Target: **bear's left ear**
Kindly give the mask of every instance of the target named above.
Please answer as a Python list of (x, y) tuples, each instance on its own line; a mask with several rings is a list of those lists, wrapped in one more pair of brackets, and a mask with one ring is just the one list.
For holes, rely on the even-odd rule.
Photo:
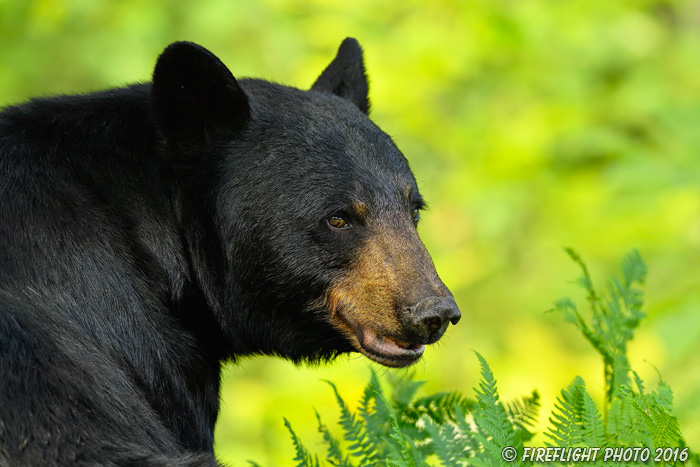
[(183, 151), (189, 151), (206, 145), (219, 138), (233, 136), (246, 127), (250, 119), (250, 109), (247, 97), (227, 67), (212, 53), (199, 45), (189, 42), (175, 42), (167, 47), (159, 57), (154, 70), (151, 94), (151, 100), (156, 122), (168, 143)]
[(335, 58), (322, 73), (310, 89), (336, 95), (352, 102), (365, 114), (369, 114), (368, 84), (363, 61), (363, 51), (355, 38), (346, 38), (341, 44)]

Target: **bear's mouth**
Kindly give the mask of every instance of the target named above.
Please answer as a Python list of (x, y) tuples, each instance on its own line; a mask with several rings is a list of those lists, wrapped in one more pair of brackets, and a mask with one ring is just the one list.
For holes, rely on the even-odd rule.
[(336, 313), (332, 321), (334, 325), (350, 342), (351, 346), (371, 360), (388, 367), (400, 368), (409, 366), (417, 362), (422, 357), (426, 345), (404, 341), (398, 338), (380, 332), (369, 326), (360, 324), (341, 313)]
[(372, 329), (365, 327), (360, 330), (357, 337), (362, 353), (372, 360), (383, 365), (391, 367), (403, 367), (411, 365), (420, 359), (425, 349), (425, 345), (408, 343), (388, 336), (382, 335)]
[(408, 340), (400, 330), (401, 326), (398, 322), (392, 327), (399, 328), (395, 331), (378, 330), (381, 326), (376, 327), (370, 324), (367, 319), (361, 321), (344, 312), (341, 308), (357, 309), (356, 307), (347, 305), (350, 301), (346, 299), (341, 291), (335, 290), (323, 299), (321, 309), (330, 311), (328, 319), (332, 326), (343, 335), (351, 348), (373, 361), (385, 366), (397, 368), (410, 366), (420, 360), (425, 350), (425, 345), (431, 343), (424, 340), (420, 343)]

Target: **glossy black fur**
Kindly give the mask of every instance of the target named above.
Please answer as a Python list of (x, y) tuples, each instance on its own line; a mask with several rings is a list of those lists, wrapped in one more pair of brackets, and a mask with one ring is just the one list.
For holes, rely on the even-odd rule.
[(0, 466), (85, 465), (218, 466), (213, 454), (213, 430), (219, 407), (220, 362), (252, 354), (278, 355), (297, 361), (322, 361), (353, 349), (314, 305), (352, 256), (363, 234), (350, 237), (331, 232), (323, 221), (356, 198), (382, 212), (394, 209), (405, 184), (416, 185), (407, 163), (390, 139), (367, 118), (367, 85), (359, 45), (348, 38), (335, 61), (309, 92), (258, 80), (236, 80), (214, 55), (192, 43), (176, 43), (163, 52), (150, 83), (84, 95), (37, 99), (4, 110), (0, 116)]

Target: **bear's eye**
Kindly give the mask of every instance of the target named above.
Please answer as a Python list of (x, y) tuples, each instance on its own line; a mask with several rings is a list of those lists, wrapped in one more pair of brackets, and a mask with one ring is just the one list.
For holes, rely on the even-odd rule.
[(327, 221), (328, 225), (333, 228), (336, 229), (346, 229), (350, 227), (350, 225), (344, 218), (339, 215), (332, 215)]
[(414, 208), (411, 213), (411, 216), (414, 223), (417, 222), (420, 218), (420, 212), (418, 208)]

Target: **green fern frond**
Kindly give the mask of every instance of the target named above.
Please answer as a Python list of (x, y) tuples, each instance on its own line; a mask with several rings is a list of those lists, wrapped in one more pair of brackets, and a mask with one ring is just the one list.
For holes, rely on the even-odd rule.
[(500, 451), (493, 441), (492, 438), (479, 431), (473, 433), (474, 438), (480, 446), (479, 452), (473, 457), (469, 459), (469, 465), (479, 467), (496, 467), (501, 466), (503, 462), (500, 456)]
[(637, 445), (641, 445), (651, 449), (654, 445), (654, 441), (648, 428), (635, 404), (643, 406), (653, 400), (653, 394), (634, 393), (631, 388), (624, 386), (620, 388), (619, 395), (610, 406), (611, 410), (608, 415), (607, 425), (606, 429), (610, 442), (622, 447)]
[(344, 456), (338, 439), (332, 435), (326, 425), (322, 422), (320, 414), (314, 409), (318, 424), (318, 431), (322, 434), (324, 443), (327, 447), (327, 456), (326, 458), (332, 465), (340, 467), (351, 467), (350, 461), (348, 456)]
[(647, 416), (643, 417), (646, 424), (650, 431), (656, 447), (669, 446), (680, 446), (685, 445), (681, 432), (679, 423), (677, 417), (670, 413), (663, 406), (655, 406), (648, 409)]
[(456, 428), (460, 434), (461, 442), (465, 451), (474, 453), (480, 451), (481, 445), (475, 436), (478, 432), (478, 428), (470, 424), (465, 413), (461, 407), (457, 405), (455, 412)]
[(637, 249), (633, 249), (623, 258), (622, 265), (623, 276), (626, 286), (628, 287), (635, 283), (642, 285), (645, 283), (648, 272), (647, 267), (642, 258), (640, 253)]
[(398, 408), (403, 408), (409, 406), (413, 401), (417, 392), (427, 381), (416, 380), (414, 379), (415, 373), (412, 372), (407, 376), (400, 377), (396, 376), (391, 373), (386, 374), (392, 389), (392, 394), (391, 401), (394, 406)]
[[(374, 369), (370, 369), (371, 373), (370, 380), (363, 390), (363, 393), (358, 410), (360, 414), (368, 417), (377, 410), (376, 404), (372, 404), (378, 393), (383, 393), (380, 382)], [(385, 414), (385, 416), (380, 418), (388, 420), (388, 414)]]
[(371, 465), (375, 459), (377, 446), (371, 442), (368, 438), (364, 424), (359, 420), (355, 414), (350, 411), (347, 405), (340, 395), (335, 385), (329, 381), (325, 381), (330, 385), (334, 392), (339, 407), (341, 412), (339, 423), (343, 431), (343, 437), (349, 444), (348, 449), (353, 456), (361, 458), (360, 465)]
[(495, 461), (500, 459), (501, 451), (504, 446), (512, 446), (518, 448), (522, 446), (522, 442), (518, 437), (514, 428), (510, 421), (503, 405), (499, 400), (496, 381), (486, 361), (479, 353), (475, 352), (481, 366), (481, 380), (479, 384), (479, 389), (475, 389), (478, 408), (474, 413), (474, 421), (478, 428), (478, 435), (481, 435), (484, 450), (488, 457)]
[(614, 399), (609, 407), (606, 423), (607, 443), (610, 446), (626, 447), (640, 445), (651, 448), (653, 446), (653, 442), (644, 423), (642, 421), (636, 410), (632, 406), (630, 402), (623, 397)]
[(596, 291), (593, 285), (593, 282), (587, 268), (580, 255), (572, 248), (566, 248), (565, 251), (571, 258), (581, 269), (583, 273), (582, 277), (579, 278), (577, 282), (588, 294), (587, 298), (594, 313), (598, 312), (598, 307), (601, 300)]
[(376, 447), (371, 454), (367, 454), (364, 459), (364, 462), (372, 463), (381, 457), (382, 453), (383, 439), (390, 423), (390, 418), (388, 413), (383, 406), (376, 404), (376, 398), (378, 394), (383, 394), (380, 382), (374, 369), (371, 369), (371, 374), (369, 382), (364, 389), (358, 410), (361, 419), (365, 426), (364, 426), (366, 437), (366, 445)]
[(620, 278), (613, 278), (609, 283), (606, 296), (602, 296), (596, 291), (587, 268), (578, 253), (571, 249), (566, 249), (569, 256), (579, 265), (583, 274), (578, 283), (587, 293), (587, 297), (591, 310), (592, 319), (590, 326), (569, 299), (561, 299), (556, 302), (554, 309), (564, 313), (565, 319), (575, 323), (584, 336), (603, 357), (606, 380), (606, 403), (610, 403), (616, 396), (619, 387), (629, 384), (630, 367), (627, 357), (627, 344), (633, 337), (634, 331), (645, 315), (642, 310), (643, 302), (643, 295), (640, 288), (646, 279), (647, 269), (638, 251), (634, 250), (627, 254), (621, 264), (622, 274)]
[(585, 327), (585, 322), (582, 317), (581, 317), (575, 304), (570, 298), (560, 298), (554, 302), (554, 307), (546, 312), (557, 312), (561, 313), (564, 317), (565, 321), (578, 325), (582, 323)]
[(389, 404), (381, 393), (377, 393), (376, 398), (377, 405), (382, 407), (386, 410), (390, 417), (390, 429), (389, 436), (395, 443), (389, 443), (389, 447), (395, 449), (399, 456), (392, 456), (395, 460), (387, 464), (399, 467), (417, 467), (424, 461), (421, 454), (416, 448), (411, 439), (403, 434), (394, 408)]
[(456, 426), (450, 423), (446, 423), (443, 425), (438, 425), (426, 416), (422, 421), (430, 437), (430, 441), (433, 451), (440, 461), (446, 467), (461, 466), (466, 466), (467, 462), (468, 446), (465, 442), (465, 434), (460, 432)]
[(662, 380), (658, 383), (656, 391), (651, 395), (657, 403), (668, 411), (672, 411), (673, 401), (673, 392), (671, 388)]
[(605, 425), (600, 413), (595, 403), (586, 390), (585, 385), (581, 385), (579, 390), (581, 399), (581, 405), (579, 413), (579, 417), (581, 425), (580, 435), (582, 440), (587, 446), (604, 447), (607, 445), (605, 433)]
[(640, 377), (636, 371), (632, 370), (631, 372), (633, 376), (635, 384), (639, 393), (642, 394), (644, 393), (644, 385), (643, 381)]
[(296, 454), (293, 460), (298, 462), (297, 467), (319, 467), (320, 465), (317, 457), (311, 455), (293, 430), (288, 420), (284, 417), (284, 423), (291, 435)]
[(521, 441), (529, 441), (535, 434), (529, 430), (535, 428), (537, 424), (540, 406), (540, 396), (537, 390), (533, 390), (531, 395), (510, 401), (505, 404), (506, 413), (511, 423), (519, 433)]
[(664, 407), (657, 403), (650, 403), (642, 397), (636, 397), (630, 401), (633, 407), (637, 410), (646, 426), (652, 439), (654, 447), (680, 446), (685, 444), (682, 436), (677, 418)]
[(441, 392), (418, 398), (405, 408), (401, 415), (408, 423), (414, 423), (424, 416), (429, 416), (436, 424), (441, 424), (449, 420), (456, 423), (456, 408), (459, 406), (464, 414), (473, 412), (477, 405), (476, 401), (466, 397), (460, 393), (455, 391), (453, 392)]
[[(552, 412), (552, 416), (549, 419), (551, 425), (549, 429), (545, 434), (554, 442), (554, 446), (565, 447), (575, 446), (582, 441), (582, 438), (579, 421), (579, 415), (582, 403), (581, 390), (585, 383), (580, 376), (576, 376), (570, 385), (560, 393), (555, 404), (555, 408)], [(552, 444), (546, 443), (549, 447)]]
[(637, 432), (636, 441), (641, 442), (646, 446), (651, 448), (658, 447), (681, 446), (685, 445), (677, 418), (671, 413), (673, 400), (673, 394), (669, 386), (662, 379), (657, 386), (656, 390), (650, 393), (636, 393), (626, 386), (620, 388), (620, 405), (623, 409), (626, 405), (632, 409), (618, 425), (627, 426)]
[(480, 408), (487, 406), (495, 406), (499, 401), (499, 396), (497, 392), (497, 383), (488, 364), (481, 354), (475, 352), (476, 355), (480, 363), (481, 369), (481, 379), (479, 383), (480, 390), (476, 389), (475, 391), (477, 395), (477, 402)]

